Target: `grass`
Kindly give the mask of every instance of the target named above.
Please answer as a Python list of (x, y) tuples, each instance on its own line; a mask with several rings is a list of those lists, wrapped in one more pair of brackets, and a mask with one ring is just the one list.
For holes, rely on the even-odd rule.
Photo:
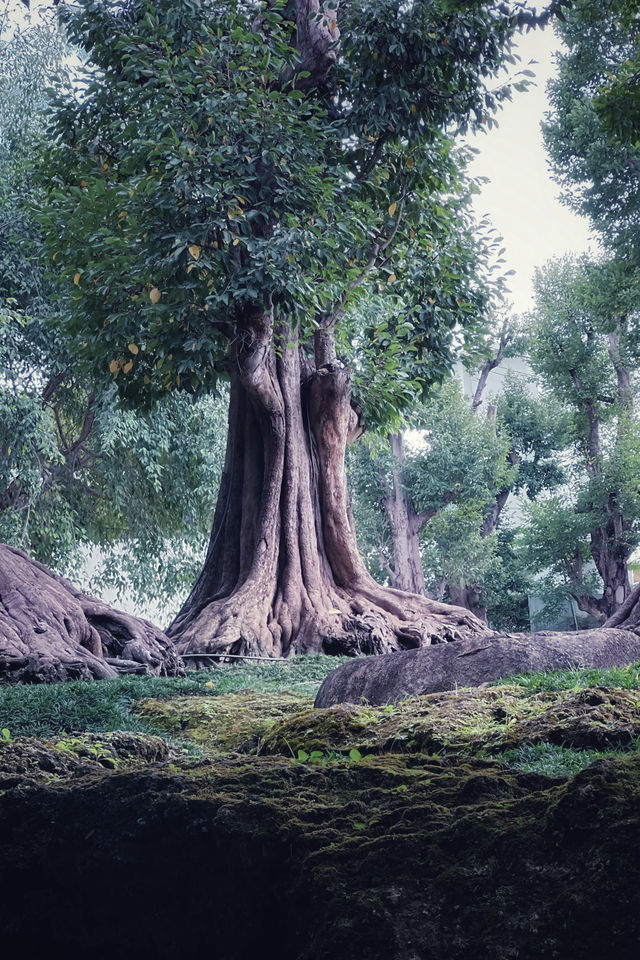
[(500, 755), (499, 759), (512, 769), (524, 771), (531, 771), (553, 777), (567, 777), (575, 774), (586, 768), (596, 760), (608, 756), (616, 756), (630, 751), (610, 751), (606, 753), (594, 750), (578, 750), (544, 742), (536, 744), (527, 744), (511, 750), (506, 751)]
[[(347, 659), (322, 655), (308, 655), (269, 663), (240, 663), (204, 671), (191, 672), (185, 678), (127, 677), (91, 682), (75, 681), (59, 684), (25, 685), (0, 685), (0, 729), (8, 729), (11, 736), (29, 736), (50, 737), (73, 732), (107, 732), (119, 730), (157, 733), (150, 721), (144, 722), (130, 709), (135, 702), (149, 698), (164, 700), (186, 696), (215, 696), (247, 690), (275, 693), (286, 690), (313, 696), (324, 677)], [(627, 667), (604, 670), (566, 670), (553, 673), (517, 676), (500, 682), (518, 685), (531, 693), (581, 689), (598, 686), (640, 690), (640, 662)], [(502, 758), (518, 768), (565, 776), (585, 767), (600, 755), (595, 751), (569, 749), (546, 743), (512, 750)]]
[(313, 695), (326, 675), (346, 659), (321, 655), (308, 655), (264, 664), (246, 663), (193, 672), (185, 678), (168, 678), (124, 676), (120, 678), (100, 681), (72, 681), (54, 684), (0, 686), (0, 729), (7, 728), (12, 736), (31, 736), (48, 737), (73, 731), (102, 732), (121, 730), (156, 732), (132, 715), (130, 708), (132, 703), (146, 698), (167, 699), (189, 695), (219, 695), (251, 688), (259, 692), (274, 692), (289, 690)]
[(575, 668), (548, 673), (525, 675), (518, 675), (496, 681), (491, 686), (509, 684), (520, 686), (533, 693), (537, 692), (585, 689), (596, 686), (602, 686), (623, 689), (640, 689), (640, 661), (626, 667), (605, 669), (579, 669)]

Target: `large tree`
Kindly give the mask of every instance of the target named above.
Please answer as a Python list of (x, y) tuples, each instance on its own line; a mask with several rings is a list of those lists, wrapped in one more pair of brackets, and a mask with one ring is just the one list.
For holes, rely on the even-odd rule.
[[(464, 233), (459, 240), (461, 176), (449, 133), (471, 121), (484, 123), (509, 86), (495, 88), (495, 74), (506, 64), (517, 18), (505, 7), (474, 3), (331, 5), (304, 0), (276, 4), (133, 2), (125, 4), (84, 0), (68, 20), (71, 38), (85, 48), (92, 64), (86, 80), (57, 102), (56, 143), (46, 166), (51, 205), (46, 217), (51, 255), (66, 277), (73, 300), (78, 348), (133, 401), (176, 388), (210, 390), (222, 376), (231, 380), (227, 455), (205, 568), (170, 632), (183, 652), (223, 651), (277, 655), (317, 648), (377, 652), (470, 634), (483, 628), (469, 612), (380, 587), (369, 575), (358, 553), (350, 520), (343, 462), (345, 447), (364, 427), (352, 394), (349, 361), (354, 346), (377, 355), (378, 370), (404, 351), (423, 360), (423, 382), (439, 377), (446, 368), (454, 331), (480, 311), (486, 294), (476, 278), (478, 254)], [(385, 330), (351, 325), (354, 303), (373, 289), (383, 292), (395, 305)]]

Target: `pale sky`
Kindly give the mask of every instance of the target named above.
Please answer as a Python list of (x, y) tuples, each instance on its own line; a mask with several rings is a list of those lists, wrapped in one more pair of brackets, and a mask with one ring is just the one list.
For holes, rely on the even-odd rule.
[[(544, 264), (548, 259), (570, 252), (580, 253), (589, 247), (589, 222), (571, 212), (559, 202), (560, 187), (552, 180), (539, 126), (549, 106), (545, 88), (547, 80), (555, 71), (552, 52), (561, 46), (550, 27), (522, 35), (517, 51), (523, 60), (518, 69), (529, 68), (536, 73), (536, 86), (523, 93), (514, 92), (513, 97), (496, 116), (499, 128), (473, 138), (472, 145), (481, 151), (469, 169), (473, 176), (486, 176), (490, 180), (475, 199), (475, 210), (481, 215), (488, 213), (495, 229), (504, 238), (506, 269), (515, 269), (516, 275), (508, 278), (515, 312), (523, 312), (531, 306), (532, 279), (535, 268)], [(530, 59), (539, 62), (529, 66)]]

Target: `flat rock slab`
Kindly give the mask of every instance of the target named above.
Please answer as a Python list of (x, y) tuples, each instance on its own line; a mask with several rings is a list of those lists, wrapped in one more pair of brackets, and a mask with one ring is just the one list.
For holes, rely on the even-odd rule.
[(321, 686), (315, 701), (315, 708), (324, 708), (340, 703), (360, 703), (364, 700), (373, 705), (397, 703), (409, 697), (475, 686), (519, 674), (527, 674), (573, 668), (606, 668), (626, 666), (640, 659), (640, 637), (631, 631), (608, 628), (601, 628), (569, 634), (542, 632), (531, 634), (491, 634), (475, 639), (442, 644), (368, 658), (358, 658), (344, 664), (328, 675)]

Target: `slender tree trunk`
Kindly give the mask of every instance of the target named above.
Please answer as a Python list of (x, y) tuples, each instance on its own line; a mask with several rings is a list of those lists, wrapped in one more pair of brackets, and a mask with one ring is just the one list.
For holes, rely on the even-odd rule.
[(423, 525), (415, 511), (403, 481), (403, 466), (405, 459), (402, 432), (389, 434), (389, 441), (394, 460), (392, 471), (392, 481), (384, 500), (384, 506), (390, 525), (392, 537), (394, 562), (391, 582), (393, 587), (424, 596), (426, 592), (424, 573), (420, 551), (419, 532)]
[(484, 600), (484, 592), (481, 586), (474, 584), (447, 582), (447, 591), (452, 603), (470, 610), (482, 622), (487, 623), (487, 611), (486, 604)]
[(294, 331), (267, 312), (245, 318), (239, 326), (232, 366), (227, 454), (205, 567), (184, 607), (168, 631), (182, 653), (264, 654), (275, 657), (311, 651), (380, 653), (482, 633), (484, 626), (469, 612), (381, 586), (369, 574), (359, 554), (350, 517), (344, 465), (345, 446), (362, 432), (362, 425), (351, 403), (350, 372), (334, 360), (329, 335), (316, 338), (316, 359), (312, 365), (301, 352)]

